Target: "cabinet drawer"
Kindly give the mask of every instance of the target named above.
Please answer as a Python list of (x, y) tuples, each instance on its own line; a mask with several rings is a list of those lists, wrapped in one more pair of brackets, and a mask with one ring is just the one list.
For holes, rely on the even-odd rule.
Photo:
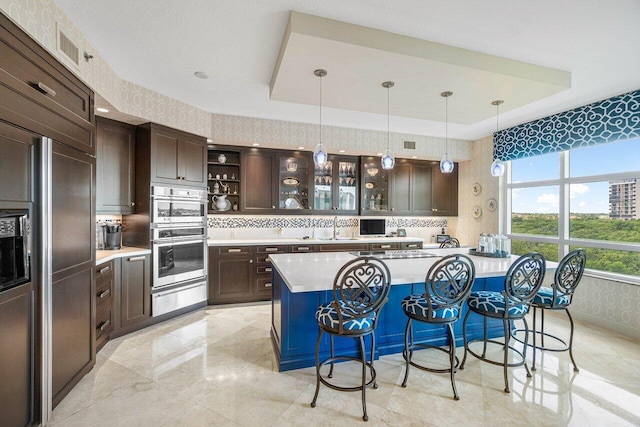
[(292, 245), (291, 247), (291, 251), (292, 253), (301, 252), (314, 252), (318, 251), (318, 249), (317, 245)]
[(400, 243), (372, 243), (371, 246), (371, 250), (395, 250), (400, 249)]
[(96, 305), (99, 305), (111, 300), (113, 292), (113, 274), (107, 274), (103, 275), (96, 279)]
[(257, 278), (255, 283), (256, 285), (256, 291), (260, 293), (271, 293), (272, 283), (271, 277), (259, 277), (261, 278)]
[(401, 244), (401, 249), (420, 249), (423, 247), (423, 243), (421, 242), (404, 242), (402, 243)]
[(265, 246), (257, 246), (256, 249), (256, 253), (260, 254), (281, 253), (286, 252), (286, 246), (271, 245), (267, 245)]
[(90, 93), (43, 59), (35, 52), (27, 47), (24, 42), (9, 34), (3, 27), (0, 31), (0, 59), (1, 57), (0, 68), (25, 85), (20, 90), (26, 95), (40, 103), (44, 102), (40, 99), (47, 98), (67, 110), (73, 113), (87, 122), (92, 122), (91, 109), (92, 105)]
[(269, 265), (269, 266), (257, 266), (256, 269), (256, 274), (263, 274), (268, 276), (271, 277), (271, 274), (274, 268)]
[(98, 265), (95, 269), (95, 276), (96, 280), (97, 280), (103, 276), (113, 275), (114, 263), (113, 261), (109, 261), (109, 262)]
[(320, 245), (320, 252), (338, 252), (359, 251), (364, 251), (368, 250), (368, 244), (364, 243), (349, 243), (345, 244), (339, 243), (341, 244), (332, 244)]
[(217, 252), (221, 255), (225, 255), (250, 254), (252, 248), (249, 246), (237, 246), (233, 247), (219, 247)]
[(99, 340), (103, 335), (108, 334), (113, 330), (113, 318), (112, 305), (109, 303), (98, 305), (96, 312), (96, 340)]

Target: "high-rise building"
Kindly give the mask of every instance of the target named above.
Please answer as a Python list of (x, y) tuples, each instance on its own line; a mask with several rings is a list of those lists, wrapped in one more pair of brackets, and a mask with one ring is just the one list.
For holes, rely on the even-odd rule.
[(637, 197), (638, 179), (632, 179), (613, 180), (609, 182), (609, 217), (615, 219), (640, 219), (640, 210), (637, 205)]

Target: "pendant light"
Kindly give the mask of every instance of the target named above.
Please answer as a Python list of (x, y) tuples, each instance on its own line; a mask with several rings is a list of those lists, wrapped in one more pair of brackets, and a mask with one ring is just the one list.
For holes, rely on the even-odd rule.
[[(490, 168), (492, 176), (497, 177), (504, 175), (505, 166), (503, 162), (497, 158), (495, 158)], [(494, 100), (491, 104), (496, 106), (496, 133), (498, 132), (499, 126), (498, 122), (499, 112), (499, 106), (505, 101), (501, 100)]]
[(384, 170), (392, 170), (395, 164), (395, 159), (390, 149), (390, 135), (389, 124), (390, 110), (389, 103), (390, 96), (389, 92), (390, 88), (394, 87), (394, 81), (386, 81), (382, 83), (382, 87), (387, 88), (387, 148), (385, 153), (381, 160), (381, 165)]
[(452, 173), (454, 169), (454, 164), (450, 157), (448, 153), (448, 97), (453, 95), (453, 91), (446, 91), (441, 93), (441, 96), (445, 98), (446, 103), (445, 116), (445, 153), (441, 159), (440, 164), (440, 169), (442, 173)]
[(313, 158), (315, 165), (321, 166), (325, 164), (328, 159), (328, 155), (323, 145), (322, 140), (322, 78), (327, 75), (327, 71), (323, 69), (317, 69), (314, 71), (314, 75), (320, 78), (320, 90), (319, 113), (319, 142), (316, 146), (314, 150)]

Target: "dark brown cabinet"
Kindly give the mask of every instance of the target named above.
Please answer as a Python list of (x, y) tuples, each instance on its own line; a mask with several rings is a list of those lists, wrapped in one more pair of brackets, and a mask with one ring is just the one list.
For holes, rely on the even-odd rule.
[(142, 172), (142, 181), (154, 183), (206, 187), (207, 177), (206, 167), (207, 157), (207, 147), (205, 138), (152, 123), (148, 123), (137, 127), (136, 132), (136, 170)]
[(240, 152), (222, 148), (218, 149), (210, 148), (208, 151), (208, 193), (209, 191), (208, 210), (209, 213), (228, 213), (239, 212), (241, 204), (241, 199), (243, 196), (241, 186)]
[(391, 171), (382, 169), (379, 157), (363, 157), (361, 160), (361, 175), (362, 179), (361, 204), (361, 213), (367, 215), (387, 215), (390, 209), (390, 187), (389, 183)]
[(0, 185), (0, 200), (5, 201), (28, 202), (32, 202), (32, 176), (33, 172), (32, 168), (34, 156), (34, 147), (37, 141), (36, 135), (6, 123), (0, 122), (0, 183), (11, 183), (11, 185)]
[(97, 153), (96, 166), (96, 212), (110, 214), (130, 214), (134, 212), (135, 194), (135, 126), (97, 117), (96, 144)]
[(33, 285), (28, 283), (9, 290), (0, 294), (0, 350), (0, 402), (0, 424), (8, 426), (23, 426), (30, 425), (34, 416), (33, 386), (34, 370), (34, 319), (34, 298)]
[(95, 364), (95, 293), (94, 270), (95, 234), (94, 218), (95, 194), (95, 159), (79, 151), (54, 142), (52, 161), (52, 202), (51, 206), (52, 228), (51, 232), (52, 244), (52, 282), (51, 286), (52, 302), (52, 381), (53, 403), (56, 406), (73, 387)]
[(335, 214), (339, 213), (352, 214), (356, 215), (358, 211), (359, 190), (359, 163), (357, 157), (339, 156), (330, 155), (328, 160), (324, 165), (320, 166), (316, 165), (314, 169), (313, 185), (313, 198), (314, 202), (313, 206), (314, 212)]
[(432, 168), (431, 183), (432, 181), (431, 192), (432, 196), (431, 201), (431, 215), (442, 216), (458, 216), (458, 176), (459, 166), (456, 162), (453, 173), (445, 174), (441, 173), (437, 164)]
[(241, 157), (242, 171), (242, 211), (245, 213), (275, 213), (276, 209), (277, 191), (274, 178), (275, 174), (277, 160), (274, 151), (251, 149), (242, 153)]
[(113, 297), (115, 286), (115, 260), (96, 266), (95, 272), (96, 290), (95, 302), (96, 300), (96, 320), (95, 324), (96, 332), (96, 351), (100, 350), (108, 340), (109, 335), (114, 329), (113, 306)]
[(151, 317), (151, 297), (150, 292), (151, 288), (150, 277), (150, 255), (140, 255), (121, 258), (120, 294), (120, 327), (126, 327), (134, 325)]
[(253, 285), (254, 252), (253, 247), (247, 246), (239, 247), (213, 247), (209, 248), (209, 273), (208, 277), (209, 283), (209, 304), (214, 304), (252, 301)]
[(389, 211), (396, 215), (409, 215), (413, 214), (413, 205), (415, 201), (413, 191), (414, 184), (413, 175), (414, 164), (410, 161), (405, 159), (398, 159), (391, 174), (390, 207)]
[[(432, 189), (432, 175), (434, 172), (434, 165), (430, 162), (420, 162), (413, 165), (412, 177), (413, 185), (412, 189), (413, 211), (415, 215), (429, 216), (433, 215), (432, 210), (432, 200), (434, 196)], [(439, 164), (435, 162), (435, 167), (437, 167), (439, 173)]]
[(254, 274), (252, 294), (253, 299), (258, 300), (271, 300), (272, 276), (272, 265), (269, 256), (278, 253), (283, 253), (287, 251), (287, 247), (279, 245), (269, 245), (267, 246), (256, 246), (254, 254)]

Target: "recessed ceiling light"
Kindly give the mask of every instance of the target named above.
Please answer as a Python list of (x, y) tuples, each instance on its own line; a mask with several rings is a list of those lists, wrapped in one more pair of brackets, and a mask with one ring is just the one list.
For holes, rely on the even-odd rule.
[(257, 143), (254, 143), (251, 145), (255, 146), (259, 146), (261, 144)]
[(382, 156), (383, 153), (380, 152), (375, 155), (379, 156)]
[(97, 107), (99, 108), (96, 108), (96, 111), (103, 113), (108, 113), (110, 110), (106, 108), (101, 107)]
[(345, 153), (345, 150), (339, 150), (339, 153)]
[(301, 146), (300, 147), (299, 145), (298, 150), (304, 150), (305, 147)]
[(415, 159), (419, 156), (414, 155), (410, 157), (413, 159)]
[(197, 71), (193, 74), (198, 78), (203, 79), (207, 79), (210, 77), (207, 74), (201, 71)]
[(212, 143), (213, 141), (213, 140), (209, 138), (205, 141), (207, 141), (207, 143)]

